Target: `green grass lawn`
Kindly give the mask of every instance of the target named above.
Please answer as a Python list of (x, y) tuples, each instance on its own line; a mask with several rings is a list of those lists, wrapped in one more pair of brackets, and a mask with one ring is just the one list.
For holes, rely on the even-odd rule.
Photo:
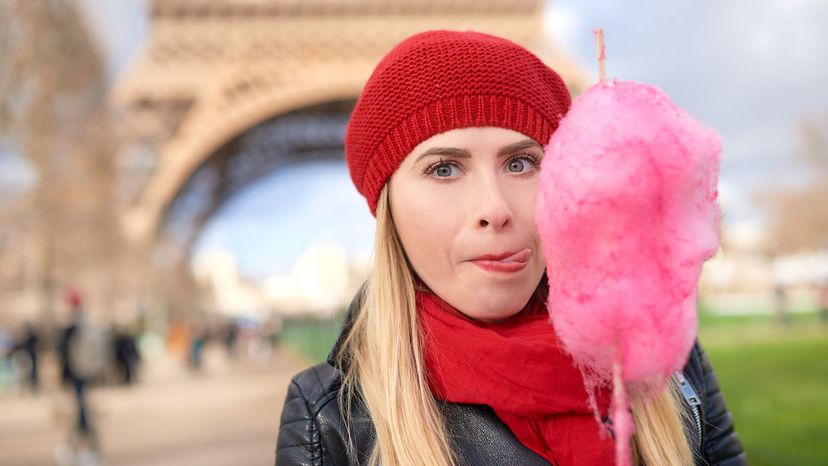
[[(771, 316), (720, 316), (704, 313), (699, 316), (699, 337), (711, 360), (744, 447), (753, 466), (828, 466), (828, 324), (821, 322), (816, 314), (799, 314), (792, 316), (790, 325), (784, 327), (777, 324)], [(341, 317), (329, 321), (308, 320), (286, 322), (281, 338), (282, 343), (314, 363), (325, 359), (337, 336), (341, 322)]]
[(290, 351), (297, 353), (308, 360), (311, 365), (324, 361), (332, 348), (340, 329), (344, 315), (339, 314), (336, 318), (328, 320), (307, 319), (286, 321), (280, 336), (280, 343)]
[(828, 325), (819, 321), (816, 314), (795, 315), (789, 326), (780, 326), (769, 316), (734, 317), (700, 316), (699, 334), (714, 367), (736, 427), (752, 465), (757, 466), (782, 465), (828, 465)]

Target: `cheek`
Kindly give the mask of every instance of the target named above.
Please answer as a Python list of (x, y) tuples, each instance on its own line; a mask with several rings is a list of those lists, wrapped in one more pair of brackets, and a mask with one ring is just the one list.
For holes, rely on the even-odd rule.
[(416, 187), (401, 186), (391, 190), (391, 199), (392, 215), (405, 252), (418, 274), (424, 279), (428, 276), (435, 276), (447, 273), (448, 262), (451, 257), (451, 249), (454, 242), (458, 213), (452, 210), (454, 205), (434, 190), (415, 189)]
[(515, 185), (515, 189), (512, 190), (514, 196), (511, 201), (512, 209), (516, 219), (520, 224), (522, 228), (530, 229), (534, 232), (536, 231), (535, 224), (535, 210), (537, 190), (537, 183), (523, 181)]

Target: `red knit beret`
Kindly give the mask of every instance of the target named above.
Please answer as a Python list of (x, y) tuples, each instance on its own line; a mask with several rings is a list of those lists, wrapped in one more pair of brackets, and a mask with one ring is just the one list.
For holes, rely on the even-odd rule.
[(403, 160), (419, 143), (433, 136), (456, 128), (492, 126), (515, 130), (545, 145), (570, 106), (571, 97), (561, 77), (525, 48), (503, 38), (477, 32), (427, 31), (410, 37), (393, 48), (378, 64), (359, 97), (348, 124), (345, 143), (346, 159), (353, 183), (368, 202), (370, 210), (374, 215), (381, 189)]

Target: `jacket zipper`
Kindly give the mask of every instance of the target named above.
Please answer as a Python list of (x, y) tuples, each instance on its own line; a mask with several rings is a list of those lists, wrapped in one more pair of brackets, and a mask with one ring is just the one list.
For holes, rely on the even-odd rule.
[(701, 402), (693, 388), (681, 372), (678, 371), (674, 374), (685, 399), (690, 406), (693, 413), (698, 435), (699, 442), (701, 445), (702, 437), (702, 433), (700, 409)]

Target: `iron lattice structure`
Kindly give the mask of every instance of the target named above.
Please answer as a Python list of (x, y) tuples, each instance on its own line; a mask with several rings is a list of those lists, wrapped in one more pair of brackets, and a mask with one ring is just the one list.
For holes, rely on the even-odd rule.
[(147, 244), (160, 236), (171, 237), (185, 252), (208, 218), (238, 189), (263, 174), (300, 160), (343, 158), (343, 131), (352, 105), (376, 63), (394, 45), (411, 34), (430, 29), (476, 30), (507, 37), (530, 49), (561, 73), (574, 93), (585, 87), (586, 77), (545, 32), (542, 1), (534, 0), (347, 0), (154, 0), (151, 4), (151, 35), (142, 56), (117, 85), (112, 98), (121, 113), (126, 146), (119, 156), (124, 205), (122, 223), (126, 235), (138, 243)]

